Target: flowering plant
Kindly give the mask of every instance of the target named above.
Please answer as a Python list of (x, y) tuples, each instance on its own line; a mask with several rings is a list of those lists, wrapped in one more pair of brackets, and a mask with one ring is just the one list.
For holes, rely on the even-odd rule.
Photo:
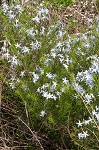
[[(81, 144), (82, 140), (86, 138), (90, 139), (89, 134), (90, 134), (98, 140), (98, 135), (97, 130), (99, 130), (99, 105), (98, 100), (99, 94), (98, 90), (99, 84), (99, 58), (98, 54), (99, 32), (99, 24), (98, 22), (99, 18), (96, 18), (96, 26), (89, 28), (86, 33), (78, 33), (69, 35), (63, 23), (57, 20), (56, 22), (50, 18), (49, 11), (42, 2), (33, 8), (33, 13), (27, 8), (22, 7), (18, 4), (13, 5), (9, 6), (6, 4), (2, 5), (2, 9), (0, 11), (2, 22), (3, 32), (2, 30), (3, 39), (1, 51), (2, 59), (2, 65), (6, 68), (4, 73), (1, 76), (5, 84), (11, 88), (14, 92), (17, 95), (21, 98), (23, 105), (25, 102), (28, 106), (28, 110), (31, 115), (32, 120), (36, 126), (39, 120), (40, 125), (43, 123), (46, 128), (58, 127), (65, 126), (69, 125), (68, 132), (70, 137), (77, 145)], [(77, 126), (81, 128), (82, 132), (80, 134)], [(88, 142), (87, 146), (83, 145), (85, 147), (89, 147), (90, 145)]]

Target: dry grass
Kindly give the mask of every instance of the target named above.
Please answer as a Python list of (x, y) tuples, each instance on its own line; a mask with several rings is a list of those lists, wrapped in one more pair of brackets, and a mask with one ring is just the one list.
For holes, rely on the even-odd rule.
[[(94, 19), (96, 16), (99, 16), (99, 11), (97, 11), (97, 9), (93, 2), (91, 1), (93, 0), (80, 0), (82, 1), (76, 0), (78, 1), (74, 4), (76, 5), (68, 6), (67, 8), (63, 7), (55, 9), (56, 8), (50, 7), (49, 6), (50, 13), (52, 17), (56, 17), (63, 21), (64, 24), (67, 25), (70, 25), (70, 26), (69, 27), (69, 32), (72, 33), (76, 33), (82, 30), (84, 30), (88, 28), (89, 27), (88, 20)], [(72, 22), (71, 26), (70, 24), (71, 20)]]

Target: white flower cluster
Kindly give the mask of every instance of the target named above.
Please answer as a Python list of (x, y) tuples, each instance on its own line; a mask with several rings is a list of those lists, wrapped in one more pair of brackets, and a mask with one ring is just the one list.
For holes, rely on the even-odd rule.
[(48, 19), (49, 10), (45, 7), (44, 7), (43, 3), (41, 3), (38, 11), (37, 12), (36, 16), (33, 18), (32, 19), (33, 22), (35, 22), (39, 23), (47, 19)]
[(30, 44), (32, 48), (32, 50), (39, 50), (41, 47), (41, 43), (36, 40), (37, 41), (33, 42)]
[[(92, 110), (92, 114), (97, 121), (98, 124), (99, 122), (99, 106), (96, 106), (95, 109)], [(98, 126), (98, 128), (99, 128), (99, 127)]]
[(45, 83), (41, 88), (40, 86), (37, 90), (38, 93), (42, 94), (42, 98), (43, 96), (46, 100), (51, 99), (56, 100), (57, 98), (57, 94), (55, 94), (55, 92), (57, 84), (56, 82), (52, 82), (54, 83), (51, 85), (47, 83)]
[[(98, 128), (99, 130), (99, 125), (98, 127), (99, 121), (99, 106), (96, 106), (95, 109), (93, 109), (91, 113), (91, 118), (90, 116), (88, 120), (83, 120), (81, 123), (80, 119), (78, 123), (75, 123), (79, 126), (77, 127), (83, 127), (85, 124), (85, 126), (91, 124), (93, 124), (93, 128)], [(78, 133), (78, 137), (79, 139), (81, 138), (85, 138), (90, 135), (88, 134), (84, 134), (88, 132), (89, 131), (84, 132), (83, 130), (83, 133)], [(94, 124), (95, 122), (95, 126)]]
[(95, 56), (89, 57), (87, 59), (88, 61), (90, 57), (92, 59), (91, 66), (90, 68), (89, 66), (89, 70), (81, 71), (83, 72), (78, 72), (76, 76), (76, 80), (79, 82), (85, 81), (85, 83), (91, 88), (95, 85), (93, 84), (94, 80), (93, 75), (95, 74), (99, 74), (99, 57), (97, 55), (93, 55)]
[(32, 27), (28, 29), (27, 28), (26, 32), (28, 36), (34, 39), (36, 38), (34, 37), (38, 34), (38, 30)]
[(8, 4), (4, 3), (2, 5), (2, 9), (4, 13), (10, 20), (10, 21), (13, 20), (13, 21), (17, 19), (16, 18), (17, 14), (21, 14), (23, 10), (21, 6), (17, 4), (18, 5), (13, 5), (9, 6)]
[(19, 59), (18, 59), (16, 55), (14, 55), (12, 56), (9, 49), (8, 48), (8, 43), (7, 38), (4, 42), (4, 43), (1, 49), (2, 53), (2, 58), (6, 59), (8, 62), (9, 63), (11, 64), (11, 68), (15, 67), (16, 65), (20, 65), (21, 63)]

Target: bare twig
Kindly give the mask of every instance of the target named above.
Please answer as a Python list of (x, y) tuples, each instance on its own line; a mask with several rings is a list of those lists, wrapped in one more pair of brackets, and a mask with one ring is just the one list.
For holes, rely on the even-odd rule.
[(40, 146), (41, 150), (45, 150), (44, 149), (42, 145), (39, 140), (35, 134), (27, 124), (20, 118), (19, 119), (29, 130), (33, 136)]

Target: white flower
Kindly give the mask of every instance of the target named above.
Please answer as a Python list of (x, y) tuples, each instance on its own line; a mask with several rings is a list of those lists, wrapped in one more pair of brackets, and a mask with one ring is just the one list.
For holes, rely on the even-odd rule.
[(13, 82), (10, 82), (9, 84), (12, 89), (15, 89), (15, 86)]
[(34, 72), (32, 73), (33, 77), (33, 82), (36, 83), (38, 81), (39, 77), (39, 75)]
[(10, 58), (10, 55), (8, 51), (6, 53), (2, 54), (3, 55), (1, 56), (7, 60), (11, 59)]
[(99, 123), (99, 111), (96, 115), (97, 122)]
[(75, 123), (79, 126), (77, 127), (81, 127), (83, 124), (81, 121), (80, 123), (80, 119), (78, 123)]
[(21, 71), (20, 77), (21, 75), (22, 79), (25, 75), (25, 71)]
[(46, 14), (50, 13), (48, 12), (50, 11), (46, 8), (42, 11)]
[(96, 55), (96, 58), (94, 55), (95, 58), (93, 59), (95, 59), (92, 63), (92, 65), (89, 69), (90, 72), (99, 74), (99, 59)]
[(42, 96), (46, 98), (48, 101), (48, 99), (52, 99), (56, 100), (57, 97), (54, 95), (50, 93), (43, 91)]
[(68, 57), (68, 55), (65, 61), (67, 65), (70, 63), (72, 63), (72, 59), (71, 61)]
[(88, 135), (89, 137), (89, 135), (87, 131), (83, 131), (83, 132), (78, 134), (78, 138), (81, 139), (86, 138)]
[[(64, 58), (63, 57), (59, 57), (59, 60), (62, 64), (64, 60)], [(69, 68), (67, 66), (63, 65), (64, 67)], [(67, 69), (66, 68), (66, 70), (67, 70)]]
[(4, 47), (3, 45), (1, 49), (4, 53), (5, 52), (9, 51), (6, 46), (5, 44)]
[(18, 27), (19, 23), (18, 25), (19, 21), (18, 19), (15, 19), (15, 26)]
[(52, 51), (51, 50), (51, 55), (54, 59), (56, 57), (56, 53)]
[(41, 90), (40, 86), (37, 90), (38, 93), (42, 93)]
[(97, 106), (95, 107), (96, 111), (99, 111), (99, 106)]
[(83, 131), (83, 136), (85, 139), (88, 135), (89, 137), (88, 131)]
[(21, 44), (18, 43), (14, 46), (17, 48), (21, 48)]
[(92, 121), (91, 117), (89, 120), (86, 120), (82, 123), (86, 125), (87, 125), (91, 123)]
[(48, 66), (52, 63), (53, 60), (48, 58), (44, 61), (44, 63), (47, 67)]
[(59, 97), (59, 99), (62, 93), (58, 91), (57, 90), (56, 95)]
[(90, 72), (86, 70), (84, 73), (84, 75), (86, 82), (87, 85), (92, 86), (93, 80), (93, 78), (92, 74), (88, 73)]
[(78, 72), (76, 78), (77, 81), (85, 81), (88, 86), (91, 87), (93, 86), (93, 80), (94, 82), (93, 75), (91, 72), (91, 69), (90, 71), (88, 70), (87, 70), (83, 72)]
[(63, 33), (61, 29), (58, 33), (58, 35), (61, 39), (63, 37)]
[(10, 20), (14, 20), (15, 19), (15, 15), (13, 13), (9, 12), (7, 13), (9, 14), (7, 14)]
[(40, 16), (46, 14), (46, 16), (49, 12), (50, 11), (46, 8), (42, 8), (36, 13)]
[(43, 75), (44, 74), (44, 70), (41, 68), (39, 68), (40, 74)]
[(2, 6), (3, 12), (6, 13), (7, 13), (8, 9), (9, 11), (9, 6), (5, 3), (3, 3)]
[(45, 31), (45, 27), (41, 27), (41, 34), (44, 35)]
[(50, 79), (54, 79), (55, 75), (54, 75), (50, 73), (46, 73), (46, 77), (48, 77)]
[(38, 33), (38, 30), (35, 30), (33, 27), (27, 30), (26, 31), (27, 35), (32, 37), (35, 38), (35, 37)]
[(53, 83), (51, 87), (50, 88), (50, 92), (53, 92), (56, 88), (57, 84), (54, 80)]
[(45, 112), (43, 109), (40, 113), (40, 116), (43, 117), (44, 117), (46, 113)]
[(94, 116), (95, 115), (96, 117), (97, 113), (93, 108), (92, 115)]
[(90, 43), (88, 41), (83, 44), (86, 49), (89, 49), (90, 47)]
[(29, 35), (33, 35), (34, 28), (33, 27), (31, 28), (26, 30), (26, 33)]
[(14, 75), (13, 74), (10, 80), (10, 81), (14, 83), (16, 79), (16, 76)]
[(67, 64), (63, 64), (63, 65), (68, 72), (68, 65)]
[(93, 19), (92, 18), (88, 18), (87, 20), (88, 24), (93, 23)]
[(28, 47), (24, 46), (21, 50), (22, 53), (24, 54), (29, 53), (30, 49)]
[(37, 16), (34, 18), (32, 18), (32, 21), (35, 21), (39, 23), (40, 22), (40, 18)]
[(83, 72), (78, 72), (76, 76), (76, 80), (79, 81), (83, 81), (84, 79), (84, 77)]
[(63, 78), (62, 77), (63, 83), (64, 84), (69, 85), (69, 81), (65, 78), (67, 77)]
[(56, 46), (57, 47), (62, 47), (64, 45), (59, 41)]
[(31, 45), (33, 50), (37, 50), (41, 48), (41, 43), (36, 40), (36, 42), (33, 42), (29, 45)]
[(56, 100), (58, 98), (54, 95), (52, 95), (52, 99)]
[(48, 96), (48, 92), (43, 91), (42, 96), (46, 98)]
[(92, 94), (86, 94), (85, 97), (85, 101), (88, 105), (89, 104), (92, 102), (92, 98), (94, 98), (94, 95)]
[(82, 133), (78, 133), (78, 137), (79, 139), (83, 139), (84, 137)]
[(49, 87), (49, 85), (50, 84), (46, 83), (41, 87), (44, 91), (44, 89), (47, 90), (45, 89)]
[(19, 63), (19, 62), (17, 58), (17, 56), (13, 55), (15, 56), (12, 56), (11, 60), (8, 61), (9, 63), (10, 61), (12, 66), (20, 64)]
[(50, 93), (48, 93), (46, 97), (46, 99), (51, 99), (52, 98), (52, 94)]
[(96, 110), (93, 109), (92, 111), (92, 115), (95, 116), (93, 117), (97, 119), (97, 122), (99, 122), (99, 107), (96, 106), (95, 108)]
[(19, 12), (17, 13), (22, 13), (23, 10), (21, 6), (20, 5), (16, 5), (15, 7), (14, 5), (14, 11)]
[(74, 85), (74, 89), (82, 95), (86, 93), (85, 92), (84, 90), (78, 83), (74, 82), (73, 87)]

